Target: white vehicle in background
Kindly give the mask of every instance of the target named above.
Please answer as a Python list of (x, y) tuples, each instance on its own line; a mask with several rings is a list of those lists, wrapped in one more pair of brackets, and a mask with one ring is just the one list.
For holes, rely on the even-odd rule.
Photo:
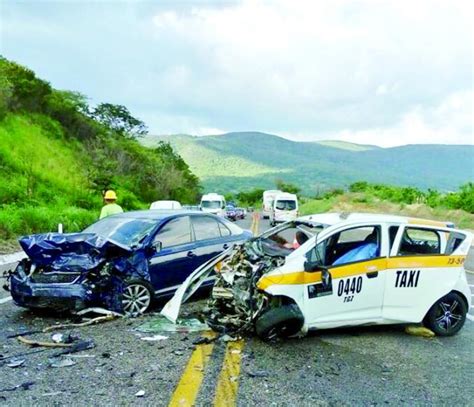
[(150, 209), (169, 210), (178, 210), (182, 209), (182, 206), (180, 202), (171, 200), (158, 200), (160, 201), (156, 201), (151, 204)]
[(201, 200), (200, 207), (203, 212), (211, 213), (219, 216), (224, 217), (225, 215), (226, 200), (225, 200), (224, 196), (220, 195), (216, 193), (210, 193), (202, 196)]
[(273, 199), (274, 201), (275, 197), (283, 192), (279, 190), (268, 190), (263, 192), (263, 207), (262, 214), (264, 219), (268, 219), (270, 216), (272, 209)]
[(294, 220), (298, 217), (298, 197), (294, 194), (286, 193), (282, 193), (277, 195), (273, 201), (272, 209), (270, 215), (270, 225), (274, 227), (277, 223), (281, 223)]

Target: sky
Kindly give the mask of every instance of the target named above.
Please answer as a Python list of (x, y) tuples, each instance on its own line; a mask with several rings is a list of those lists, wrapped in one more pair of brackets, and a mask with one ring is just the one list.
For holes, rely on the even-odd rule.
[(98, 1), (0, 0), (0, 53), (7, 58), (27, 66), (56, 88), (79, 91), (89, 98), (91, 104), (108, 102), (127, 106), (133, 115), (145, 121), (151, 134), (183, 133), (197, 135), (218, 134), (233, 131), (263, 131), (291, 139), (308, 141), (334, 139), (358, 143), (391, 146), (420, 143), (474, 144), (473, 125), (473, 1), (401, 0), (319, 1), (311, 0), (233, 1)]

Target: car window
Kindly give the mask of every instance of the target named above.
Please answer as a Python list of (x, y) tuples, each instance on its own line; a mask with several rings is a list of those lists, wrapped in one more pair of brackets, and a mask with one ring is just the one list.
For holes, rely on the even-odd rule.
[(224, 225), (220, 222), (218, 222), (219, 230), (220, 228), (220, 233), (222, 237), (229, 236), (231, 235), (231, 231)]
[(421, 255), (426, 254), (440, 254), (440, 237), (438, 231), (419, 228), (407, 227), (402, 236), (398, 251), (399, 256)]
[(219, 223), (221, 223), (229, 230), (231, 235), (239, 235), (243, 232), (241, 228), (233, 223), (225, 219), (221, 219), (223, 218), (219, 219)]
[(337, 266), (358, 261), (368, 260), (379, 256), (381, 247), (381, 230), (379, 226), (365, 226), (363, 227), (353, 228), (342, 231), (333, 235), (316, 245), (307, 256), (308, 260), (313, 263), (325, 266)]
[(292, 200), (277, 200), (275, 204), (275, 208), (278, 210), (292, 210), (296, 209), (296, 201)]
[(165, 248), (190, 243), (192, 240), (191, 236), (191, 232), (190, 221), (189, 216), (184, 216), (173, 219), (165, 224), (160, 230), (156, 236), (154, 240), (162, 242), (162, 248)]
[(218, 222), (214, 219), (210, 217), (202, 216), (195, 216), (192, 221), (196, 240), (201, 240), (217, 238), (221, 238), (221, 233)]

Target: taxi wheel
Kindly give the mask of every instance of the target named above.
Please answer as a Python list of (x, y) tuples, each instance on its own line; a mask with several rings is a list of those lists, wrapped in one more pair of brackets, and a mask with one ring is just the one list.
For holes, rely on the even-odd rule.
[(153, 298), (153, 291), (151, 285), (144, 281), (137, 279), (127, 280), (125, 283), (121, 298), (121, 302), (123, 311), (126, 315), (134, 317), (142, 315), (150, 308)]
[(460, 295), (454, 292), (451, 292), (436, 302), (427, 313), (424, 322), (426, 326), (439, 336), (451, 336), (456, 334), (463, 326), (466, 320), (467, 308), (465, 301)]
[(258, 336), (267, 341), (277, 338), (277, 337), (284, 338), (294, 335), (300, 331), (304, 322), (304, 318), (298, 307), (294, 304), (290, 304), (275, 308), (270, 309), (259, 317), (256, 322), (255, 325), (256, 332)]

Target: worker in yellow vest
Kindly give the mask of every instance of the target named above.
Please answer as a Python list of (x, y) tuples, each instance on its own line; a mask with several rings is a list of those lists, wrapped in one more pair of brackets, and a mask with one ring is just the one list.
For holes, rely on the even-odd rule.
[(107, 190), (104, 196), (105, 205), (103, 207), (100, 214), (100, 219), (102, 219), (110, 215), (118, 214), (123, 212), (123, 209), (116, 203), (117, 197), (115, 191), (111, 190)]

